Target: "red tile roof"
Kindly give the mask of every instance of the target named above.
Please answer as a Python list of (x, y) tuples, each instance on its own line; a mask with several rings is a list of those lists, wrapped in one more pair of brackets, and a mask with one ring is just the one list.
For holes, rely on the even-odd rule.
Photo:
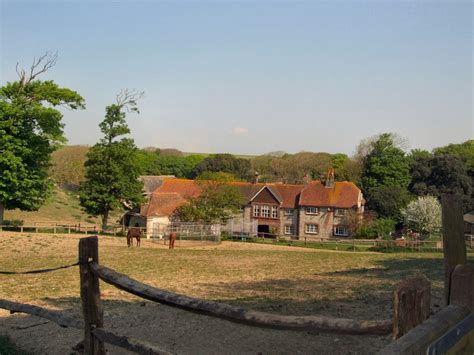
[(359, 205), (360, 190), (353, 182), (336, 182), (333, 187), (327, 187), (319, 181), (315, 181), (308, 184), (302, 191), (299, 198), (299, 205), (306, 206), (336, 207), (341, 208), (349, 208)]
[[(336, 182), (333, 188), (326, 188), (319, 180), (305, 185), (271, 184), (260, 183), (256, 184), (244, 182), (232, 182), (228, 184), (237, 187), (244, 197), (249, 201), (264, 187), (268, 186), (270, 191), (276, 195), (282, 202), (281, 207), (286, 208), (297, 208), (298, 205), (311, 206), (349, 208), (358, 205), (360, 190), (351, 182)], [(142, 209), (142, 214), (146, 216), (167, 216), (172, 214), (174, 210), (186, 202), (187, 199), (199, 196), (201, 189), (196, 181), (185, 179), (164, 179), (162, 184), (152, 194), (148, 206)]]

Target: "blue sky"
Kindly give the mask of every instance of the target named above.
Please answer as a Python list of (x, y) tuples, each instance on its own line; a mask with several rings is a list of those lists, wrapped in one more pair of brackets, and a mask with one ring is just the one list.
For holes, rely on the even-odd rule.
[(1, 83), (15, 79), (16, 61), (27, 67), (33, 58), (49, 50), (59, 52), (58, 65), (44, 77), (76, 90), (85, 97), (87, 109), (79, 112), (64, 111), (65, 132), (70, 144), (94, 144), (100, 137), (98, 124), (103, 118), (105, 108), (122, 88), (134, 88), (145, 91), (146, 97), (140, 101), (141, 114), (128, 116), (132, 134), (138, 146), (174, 147), (184, 151), (259, 154), (277, 150), (296, 152), (303, 150), (352, 153), (361, 139), (382, 132), (395, 132), (407, 138), (412, 148), (426, 149), (474, 138), (472, 75), (473, 58), (472, 25), (473, 7), (471, 1), (217, 1), (17, 1), (1, 0)]

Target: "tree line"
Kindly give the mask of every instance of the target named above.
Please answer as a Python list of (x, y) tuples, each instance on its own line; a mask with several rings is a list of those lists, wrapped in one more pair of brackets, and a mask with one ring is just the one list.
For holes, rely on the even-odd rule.
[[(305, 152), (293, 154), (277, 152), (250, 158), (237, 157), (230, 154), (185, 154), (175, 149), (138, 148), (129, 136), (130, 130), (126, 122), (127, 114), (138, 113), (138, 101), (144, 93), (123, 90), (118, 94), (114, 103), (106, 106), (104, 120), (98, 125), (104, 137), (92, 147), (78, 146), (62, 146), (65, 142), (60, 106), (74, 110), (86, 108), (84, 100), (76, 91), (61, 87), (52, 81), (43, 81), (38, 78), (55, 65), (58, 55), (46, 54), (33, 62), (29, 70), (17, 70), (19, 79), (0, 88), (0, 193), (0, 224), (2, 224), (4, 209), (36, 210), (45, 202), (54, 183), (78, 190), (82, 207), (89, 215), (102, 216), (103, 228), (107, 226), (109, 212), (115, 209), (129, 209), (143, 202), (142, 184), (138, 179), (138, 175), (173, 175), (177, 177), (194, 179), (206, 176), (224, 176), (228, 179), (251, 181), (257, 171), (261, 181), (300, 184), (312, 179), (324, 179), (329, 168), (335, 168), (337, 180), (353, 181), (362, 189), (371, 221), (357, 227), (359, 235), (383, 232), (407, 221), (407, 207), (416, 197), (432, 196), (437, 199), (443, 193), (457, 194), (462, 199), (466, 212), (474, 208), (474, 140), (437, 148), (430, 152), (417, 149), (407, 152), (402, 138), (392, 133), (385, 133), (361, 140), (354, 155)], [(220, 195), (216, 200), (223, 202)]]

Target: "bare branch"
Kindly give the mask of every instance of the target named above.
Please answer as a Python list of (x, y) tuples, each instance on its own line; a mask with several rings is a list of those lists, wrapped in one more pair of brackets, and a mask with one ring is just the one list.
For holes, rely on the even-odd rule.
[(44, 73), (56, 65), (58, 57), (58, 53), (47, 52), (38, 58), (39, 59), (34, 58), (28, 74), (26, 72), (22, 67), (21, 70), (18, 61), (16, 67), (16, 72), (19, 78), (20, 83), (22, 87), (23, 87), (30, 83), (37, 78), (40, 74)]
[(135, 89), (130, 90), (128, 89), (122, 89), (118, 95), (116, 97), (116, 104), (119, 106), (124, 108), (129, 112), (131, 111), (138, 112), (138, 109), (136, 108), (137, 102), (139, 99), (143, 98), (145, 94), (144, 91), (139, 91)]

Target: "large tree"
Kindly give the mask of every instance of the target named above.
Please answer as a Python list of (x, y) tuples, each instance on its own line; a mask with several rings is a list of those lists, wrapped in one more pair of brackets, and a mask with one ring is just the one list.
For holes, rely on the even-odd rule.
[(376, 141), (372, 142), (371, 151), (363, 160), (363, 165), (362, 176), (360, 180), (362, 189), (366, 194), (371, 188), (378, 187), (398, 187), (406, 189), (410, 181), (410, 162), (402, 149), (398, 147), (392, 134), (385, 133), (380, 135)]
[(193, 171), (193, 177), (196, 177), (207, 171), (210, 172), (223, 172), (230, 173), (237, 177), (241, 179), (249, 179), (251, 175), (251, 168), (250, 159), (238, 158), (230, 154), (215, 154), (207, 157), (198, 164)]
[(29, 70), (20, 70), (17, 64), (18, 81), (8, 83), (0, 89), (0, 225), (3, 224), (4, 210), (17, 208), (27, 211), (35, 211), (42, 205), (49, 194), (52, 184), (48, 177), (48, 169), (50, 165), (51, 154), (65, 139), (63, 132), (62, 114), (57, 108), (64, 107), (74, 110), (84, 108), (84, 100), (78, 93), (67, 88), (62, 88), (52, 81), (44, 81), (38, 80), (38, 76), (46, 72), (56, 64), (57, 56), (48, 53), (34, 60)]
[(109, 214), (112, 210), (120, 209), (124, 207), (131, 208), (136, 204), (142, 202), (143, 182), (139, 181), (140, 169), (137, 160), (137, 154), (138, 150), (132, 139), (119, 137), (129, 134), (130, 130), (125, 120), (127, 111), (138, 112), (136, 100), (141, 97), (142, 93), (123, 91), (118, 95), (115, 103), (106, 107), (105, 119), (98, 125), (104, 135), (102, 139), (90, 149), (87, 155), (85, 180), (80, 187), (80, 202), (85, 211), (93, 216), (102, 216), (102, 231), (107, 229)]
[(453, 155), (444, 154), (430, 157), (424, 156), (418, 156), (414, 158), (411, 169), (412, 179), (409, 187), (411, 192), (419, 196), (428, 195), (432, 195), (438, 197), (443, 193), (454, 194), (459, 196), (463, 202), (464, 208), (466, 212), (474, 207), (474, 202), (472, 198), (472, 178), (468, 175), (465, 165), (460, 157)]

